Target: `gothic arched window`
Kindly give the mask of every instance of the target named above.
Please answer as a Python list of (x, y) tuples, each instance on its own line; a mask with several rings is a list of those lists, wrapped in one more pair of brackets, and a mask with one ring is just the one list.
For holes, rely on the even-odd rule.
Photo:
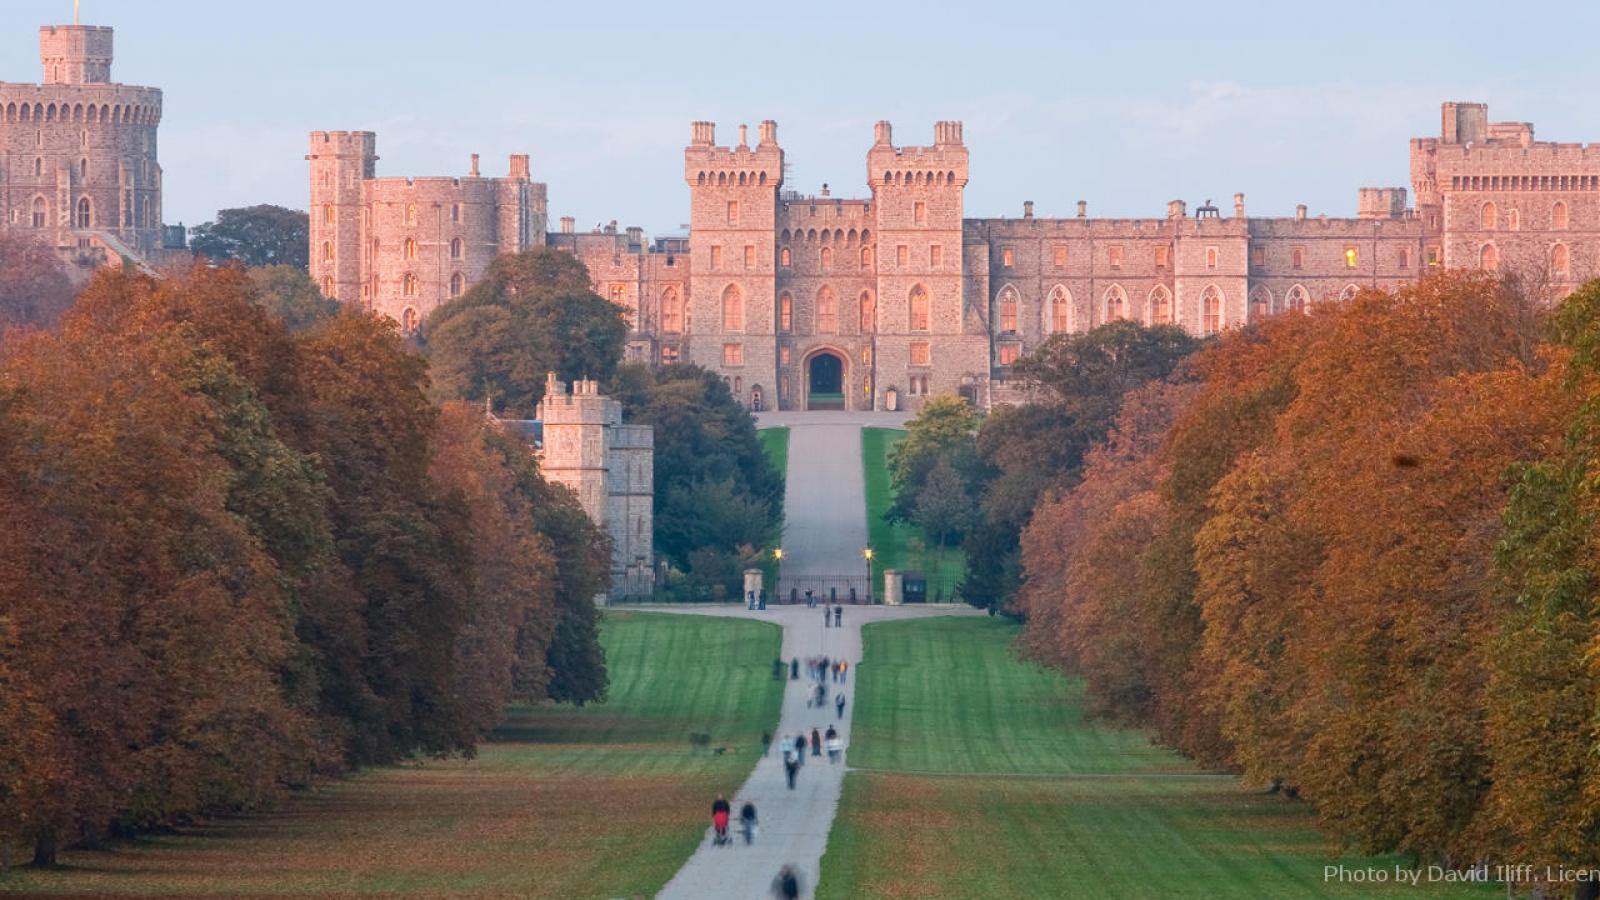
[(1202, 292), (1203, 332), (1208, 335), (1220, 332), (1223, 322), (1223, 297), (1220, 289), (1213, 285), (1208, 287)]
[(1565, 276), (1568, 272), (1570, 267), (1570, 256), (1568, 248), (1564, 244), (1558, 243), (1552, 247), (1550, 256), (1552, 273)]
[(1109, 322), (1124, 319), (1126, 315), (1126, 295), (1123, 289), (1118, 285), (1114, 285), (1106, 290), (1104, 297), (1104, 304), (1105, 310), (1104, 321)]
[(818, 334), (832, 334), (837, 332), (837, 300), (834, 292), (831, 288), (824, 286), (819, 290), (816, 303), (816, 329)]
[(1149, 299), (1149, 317), (1151, 325), (1165, 325), (1173, 323), (1171, 296), (1169, 291), (1163, 286), (1158, 286), (1151, 291)]
[(1481, 228), (1485, 230), (1493, 230), (1497, 227), (1498, 219), (1498, 214), (1496, 205), (1492, 202), (1486, 202), (1481, 209), (1480, 220)]
[(875, 329), (876, 315), (875, 304), (871, 291), (863, 291), (859, 298), (859, 326), (861, 334), (871, 334)]
[(1058, 286), (1053, 289), (1049, 299), (1047, 314), (1047, 332), (1053, 334), (1066, 333), (1070, 331), (1070, 296), (1064, 286)]
[(930, 325), (929, 298), (923, 285), (917, 284), (910, 289), (908, 300), (908, 328), (912, 331), (928, 331)]
[(1498, 252), (1496, 247), (1491, 243), (1485, 243), (1480, 250), (1480, 268), (1485, 271), (1495, 271), (1498, 267)]
[(722, 295), (722, 326), (724, 331), (733, 332), (740, 332), (744, 330), (744, 304), (741, 292), (737, 286), (730, 284), (725, 289)]
[(681, 333), (683, 329), (683, 307), (681, 299), (675, 289), (669, 288), (662, 294), (661, 307), (661, 325), (663, 333), (674, 334)]
[(998, 332), (1003, 333), (1013, 333), (1017, 332), (1018, 312), (1018, 297), (1016, 289), (1008, 285), (1002, 289), (998, 302)]

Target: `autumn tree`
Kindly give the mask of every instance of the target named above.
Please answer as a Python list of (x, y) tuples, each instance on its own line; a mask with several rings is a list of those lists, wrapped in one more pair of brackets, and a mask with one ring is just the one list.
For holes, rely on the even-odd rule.
[(15, 327), (53, 328), (71, 303), (76, 292), (68, 271), (53, 248), (24, 232), (13, 229), (0, 234), (0, 332)]

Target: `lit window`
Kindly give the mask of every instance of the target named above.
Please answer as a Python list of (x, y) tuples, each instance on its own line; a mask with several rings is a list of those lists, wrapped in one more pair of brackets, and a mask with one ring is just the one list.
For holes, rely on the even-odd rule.
[(416, 240), (412, 238), (407, 238), (404, 243), (404, 258), (408, 260), (413, 260), (417, 258), (418, 254), (418, 244)]
[(942, 265), (942, 245), (930, 245), (930, 267), (937, 268)]
[(1007, 285), (1000, 295), (998, 306), (999, 330), (1003, 333), (1017, 331), (1018, 298), (1015, 289)]
[(414, 297), (418, 295), (419, 287), (418, 279), (415, 274), (407, 273), (402, 277), (402, 292), (405, 297)]
[(923, 341), (917, 341), (909, 343), (909, 357), (910, 365), (917, 366), (930, 366), (930, 343)]
[(1358, 253), (1356, 247), (1346, 247), (1344, 251), (1344, 258), (1346, 267), (1352, 269), (1356, 268), (1358, 264)]
[(404, 334), (412, 334), (417, 331), (419, 323), (419, 316), (417, 312), (414, 308), (408, 308), (403, 311), (401, 323)]
[(1216, 334), (1221, 330), (1222, 320), (1222, 296), (1218, 288), (1209, 285), (1202, 293), (1203, 327), (1205, 334)]
[(661, 360), (662, 364), (667, 365), (673, 364), (677, 362), (679, 358), (679, 349), (675, 346), (667, 345), (662, 347), (661, 352)]
[(744, 307), (742, 295), (738, 287), (734, 285), (730, 285), (724, 290), (722, 298), (723, 326), (724, 331), (738, 332), (744, 330)]
[(1054, 264), (1057, 268), (1066, 266), (1068, 249), (1064, 246), (1058, 246), (1054, 248)]
[(1007, 342), (998, 345), (998, 363), (1002, 366), (1009, 366), (1015, 363), (1019, 354), (1019, 344)]
[(787, 267), (791, 266), (791, 250), (787, 247), (783, 247), (780, 252), (780, 266)]
[(916, 285), (910, 290), (908, 305), (908, 325), (910, 331), (929, 331), (929, 300), (925, 289), (920, 285)]
[(1108, 248), (1108, 264), (1111, 268), (1120, 269), (1122, 265), (1123, 257), (1123, 248), (1120, 246), (1112, 246)]
[(1429, 267), (1436, 267), (1440, 265), (1441, 261), (1441, 249), (1437, 246), (1429, 246), (1427, 250), (1426, 262)]
[(1002, 266), (1009, 268), (1014, 266), (1015, 260), (1014, 248), (1007, 247), (1002, 249)]
[(730, 367), (743, 365), (744, 361), (742, 344), (734, 343), (728, 343), (723, 345), (723, 365)]
[(324, 277), (322, 291), (325, 297), (331, 298), (335, 295), (336, 287), (333, 276), (329, 275)]
[(823, 287), (817, 295), (816, 320), (817, 334), (831, 334), (837, 332), (837, 299), (831, 288)]
[(779, 357), (780, 359), (780, 365), (787, 366), (791, 364), (791, 348), (785, 346), (780, 349)]
[(325, 262), (333, 262), (335, 258), (334, 244), (330, 241), (325, 241), (322, 245), (322, 260)]
[(335, 217), (335, 209), (333, 205), (329, 204), (324, 206), (324, 221), (326, 225), (334, 225), (336, 220)]
[(612, 284), (610, 287), (610, 299), (613, 304), (620, 305), (625, 305), (626, 301), (626, 285), (622, 284)]
[(788, 333), (792, 331), (793, 304), (791, 295), (787, 291), (780, 296), (779, 305), (779, 326), (781, 332)]
[(1049, 312), (1050, 333), (1065, 333), (1070, 330), (1069, 313), (1069, 301), (1064, 288), (1058, 287), (1051, 293)]

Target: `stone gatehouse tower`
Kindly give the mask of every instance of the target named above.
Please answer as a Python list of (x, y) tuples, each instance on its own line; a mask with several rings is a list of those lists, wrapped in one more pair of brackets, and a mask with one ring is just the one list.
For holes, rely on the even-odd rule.
[(181, 249), (184, 244), (181, 227), (169, 234), (162, 224), (162, 170), (158, 161), (158, 129), (163, 113), (161, 89), (120, 84), (112, 81), (113, 31), (110, 27), (73, 25), (42, 26), (39, 37), (42, 84), (0, 83), (0, 228), (34, 234), (66, 257), (90, 266), (130, 259), (147, 267), (157, 261), (165, 248)]

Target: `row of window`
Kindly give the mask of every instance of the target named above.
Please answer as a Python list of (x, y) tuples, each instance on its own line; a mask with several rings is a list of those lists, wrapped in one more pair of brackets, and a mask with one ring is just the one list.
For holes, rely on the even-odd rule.
[[(420, 279), (415, 273), (404, 273), (400, 280), (400, 293), (402, 297), (413, 298), (420, 296)], [(451, 275), (449, 282), (449, 296), (453, 298), (461, 296), (466, 290), (466, 277), (463, 273), (457, 272)], [(323, 294), (331, 299), (336, 297), (337, 287), (333, 274), (329, 273), (324, 276), (322, 284)], [(377, 293), (377, 278), (374, 274), (370, 285), (363, 285), (362, 291), (363, 296), (371, 297)]]
[[(1124, 261), (1124, 249), (1120, 244), (1106, 247), (1106, 260), (1110, 269), (1122, 269)], [(1359, 264), (1359, 251), (1355, 245), (1345, 245), (1341, 251), (1341, 257), (1346, 268), (1355, 269)], [(1164, 245), (1153, 248), (1153, 261), (1156, 269), (1166, 268), (1170, 263), (1170, 247)], [(1068, 247), (1059, 245), (1053, 248), (1053, 263), (1056, 268), (1063, 268), (1069, 263)], [(1258, 268), (1266, 267), (1266, 250), (1264, 246), (1256, 245), (1251, 248), (1251, 266)], [(1208, 269), (1218, 269), (1220, 260), (1220, 248), (1207, 246), (1205, 253), (1205, 264)], [(1291, 268), (1302, 269), (1305, 263), (1305, 246), (1293, 246), (1291, 250)], [(1011, 247), (1002, 247), (1000, 257), (1002, 268), (1014, 268), (1016, 260), (1015, 249)], [(1397, 249), (1396, 262), (1399, 268), (1411, 267), (1410, 247), (1401, 247)], [(1429, 265), (1437, 265), (1437, 249), (1429, 248)]]
[[(1565, 244), (1555, 243), (1548, 248), (1548, 264), (1551, 275), (1569, 276), (1571, 269), (1571, 251)], [(1498, 269), (1500, 261), (1500, 252), (1494, 243), (1486, 243), (1480, 246), (1479, 257), (1479, 267), (1486, 271), (1494, 271)]]
[[(402, 257), (407, 260), (415, 260), (419, 258), (419, 250), (420, 246), (417, 240), (413, 238), (408, 238), (403, 241), (402, 248)], [(336, 261), (336, 247), (334, 241), (324, 241), (322, 245), (321, 260), (325, 263), (331, 263)], [(454, 238), (450, 244), (450, 259), (459, 260), (464, 256), (464, 242), (459, 238)], [(371, 259), (376, 259), (381, 249), (381, 242), (376, 238), (370, 243)]]
[(6, 102), (4, 110), (6, 124), (32, 123), (73, 122), (87, 124), (158, 124), (160, 112), (158, 107), (133, 105), (125, 106), (118, 104), (75, 104), (71, 106), (51, 104)]
[[(408, 226), (414, 226), (418, 224), (418, 207), (416, 203), (408, 203), (404, 209), (404, 224)], [(324, 204), (322, 209), (324, 225), (331, 226), (337, 224), (337, 207), (333, 204)], [(463, 220), (463, 208), (461, 202), (451, 204), (451, 224), (460, 224)], [(326, 187), (326, 171), (324, 177), (324, 184)]]
[(1588, 175), (1507, 175), (1503, 176), (1451, 176), (1451, 190), (1479, 191), (1492, 190), (1523, 191), (1556, 191), (1574, 190), (1585, 191), (1600, 190), (1600, 176)]
[[(798, 242), (802, 241), (828, 243), (856, 243), (858, 238), (857, 230), (853, 227), (847, 230), (823, 228), (820, 232), (814, 228), (806, 230), (796, 229), (792, 232), (786, 228), (780, 232), (780, 243)], [(862, 229), (858, 239), (863, 243), (869, 243), (871, 239), (870, 229)]]
[[(722, 295), (722, 331), (739, 333), (745, 329), (745, 300), (737, 285), (728, 285)], [(907, 294), (907, 319), (909, 331), (928, 331), (930, 326), (930, 302), (926, 288), (915, 284)], [(817, 294), (815, 321), (817, 333), (837, 333), (839, 314), (837, 296), (831, 288), (824, 286)], [(663, 294), (661, 319), (663, 333), (680, 333), (685, 323), (682, 301), (675, 289), (670, 288)], [(876, 304), (871, 292), (863, 291), (858, 298), (857, 309), (861, 333), (868, 333), (876, 329)], [(793, 329), (793, 297), (787, 290), (778, 299), (778, 326), (781, 333), (790, 333)]]
[[(1483, 230), (1499, 230), (1503, 221), (1497, 204), (1492, 201), (1484, 203), (1480, 209), (1480, 225)], [(1567, 204), (1560, 200), (1551, 205), (1550, 230), (1565, 230), (1569, 228), (1569, 214)], [(1508, 230), (1519, 230), (1521, 223), (1520, 209), (1513, 207), (1507, 210), (1504, 217), (1504, 227)]]
[[(149, 209), (142, 196), (136, 196), (132, 190), (124, 192), (123, 227), (133, 227), (137, 221), (143, 221), (150, 218)], [(81, 197), (74, 206), (71, 226), (80, 229), (97, 228), (94, 206), (89, 197)], [(32, 228), (41, 229), (49, 226), (49, 202), (44, 196), (36, 196), (31, 205), (30, 223)], [(11, 221), (15, 224), (17, 217), (14, 210)], [(115, 226), (116, 218), (114, 213), (110, 225)]]
[[(912, 341), (908, 343), (908, 364), (917, 367), (927, 367), (931, 365), (931, 344), (926, 341)], [(722, 366), (727, 367), (738, 367), (744, 365), (743, 344), (734, 342), (723, 343), (722, 354)], [(789, 348), (785, 347), (781, 349), (780, 364), (786, 366), (790, 364)], [(863, 351), (863, 365), (871, 365), (870, 351)], [(673, 347), (670, 361), (676, 362), (678, 358), (677, 350)], [(664, 346), (663, 362), (669, 362)]]

